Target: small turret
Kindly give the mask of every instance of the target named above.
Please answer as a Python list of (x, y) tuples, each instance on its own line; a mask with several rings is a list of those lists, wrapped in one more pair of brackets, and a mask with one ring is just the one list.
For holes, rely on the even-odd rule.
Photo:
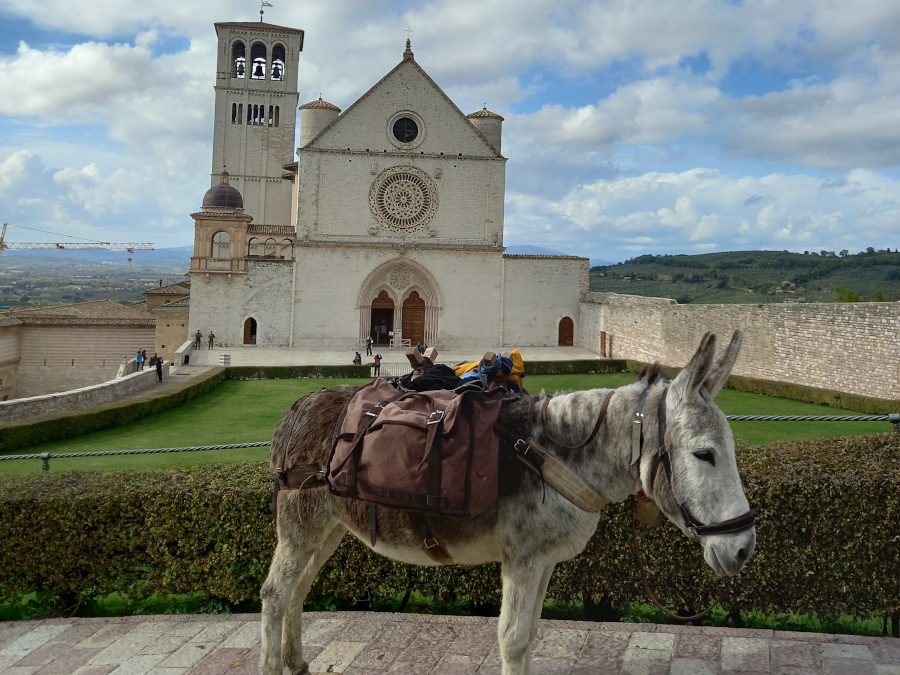
[(301, 129), (300, 148), (306, 145), (337, 118), (341, 111), (338, 107), (320, 98), (300, 106), (301, 116)]
[(496, 150), (499, 154), (501, 151), (501, 142), (503, 117), (483, 107), (483, 109), (468, 115), (467, 118), (486, 138)]

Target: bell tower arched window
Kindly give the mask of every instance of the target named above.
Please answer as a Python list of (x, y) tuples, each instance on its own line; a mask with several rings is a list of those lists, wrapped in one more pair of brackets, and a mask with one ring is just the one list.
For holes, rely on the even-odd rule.
[(246, 52), (244, 43), (241, 40), (234, 43), (232, 50), (232, 77), (239, 78), (244, 78), (246, 73)]
[(259, 256), (259, 243), (260, 243), (258, 238), (251, 238), (249, 242), (249, 246), (248, 255), (251, 256)]
[(266, 79), (267, 57), (267, 48), (263, 43), (257, 42), (251, 46), (251, 79)]
[(273, 49), (271, 80), (284, 80), (285, 58), (285, 50), (284, 46), (280, 44), (276, 44)]
[(264, 256), (276, 256), (276, 243), (275, 239), (270, 238), (265, 241), (264, 246)]
[(216, 260), (227, 260), (231, 258), (230, 251), (230, 237), (227, 232), (221, 231), (213, 235), (212, 244), (212, 258)]

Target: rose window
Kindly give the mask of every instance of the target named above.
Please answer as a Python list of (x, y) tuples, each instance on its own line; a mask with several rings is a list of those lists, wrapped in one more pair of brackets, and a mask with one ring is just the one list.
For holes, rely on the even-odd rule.
[(401, 267), (390, 272), (389, 277), (389, 282), (392, 287), (398, 290), (402, 290), (410, 286), (411, 276), (410, 270), (404, 267)]
[(437, 195), (435, 187), (429, 176), (415, 167), (407, 166), (391, 168), (385, 171), (377, 178), (370, 191), (370, 206), (374, 216), (381, 224), (391, 229), (404, 232), (417, 230), (432, 221), (437, 208)]

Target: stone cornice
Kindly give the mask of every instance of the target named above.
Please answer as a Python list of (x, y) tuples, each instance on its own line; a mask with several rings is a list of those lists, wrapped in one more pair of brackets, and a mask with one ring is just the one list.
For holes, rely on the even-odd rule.
[(475, 160), (507, 163), (508, 158), (501, 156), (492, 157), (475, 155), (431, 153), (422, 152), (418, 153), (406, 151), (380, 152), (373, 152), (365, 150), (342, 149), (313, 148), (306, 146), (297, 147), (297, 154), (301, 156), (314, 153), (329, 154), (363, 156), (375, 158), (380, 157), (387, 157), (400, 158), (408, 160), (417, 159), (435, 159), (461, 161), (470, 161)]
[(295, 244), (295, 248), (336, 248), (359, 249), (392, 250), (402, 253), (408, 251), (449, 251), (502, 253), (502, 247), (492, 245), (428, 242), (401, 242), (369, 241), (333, 241), (311, 240), (309, 241), (299, 241)]

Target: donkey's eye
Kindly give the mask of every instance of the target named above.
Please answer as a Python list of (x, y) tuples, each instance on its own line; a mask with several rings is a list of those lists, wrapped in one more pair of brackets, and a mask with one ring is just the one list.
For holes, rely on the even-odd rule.
[(709, 463), (715, 466), (715, 456), (711, 450), (701, 450), (693, 453), (694, 456), (701, 460)]

